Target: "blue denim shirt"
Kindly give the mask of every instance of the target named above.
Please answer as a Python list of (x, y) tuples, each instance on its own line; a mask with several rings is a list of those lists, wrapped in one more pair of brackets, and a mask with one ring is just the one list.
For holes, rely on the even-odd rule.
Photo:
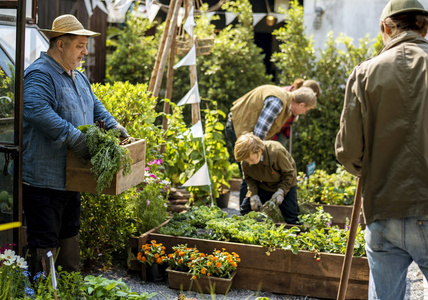
[(77, 70), (73, 70), (74, 74), (74, 79), (50, 56), (46, 52), (42, 52), (40, 57), (25, 70), (24, 77), (24, 111), (23, 134), (23, 165), (22, 170), (23, 182), (37, 187), (61, 190), (65, 190), (66, 174), (66, 156), (67, 148), (75, 144), (81, 132), (76, 128), (81, 125), (91, 124), (102, 119), (106, 122), (106, 129), (118, 124), (93, 93), (87, 77)]

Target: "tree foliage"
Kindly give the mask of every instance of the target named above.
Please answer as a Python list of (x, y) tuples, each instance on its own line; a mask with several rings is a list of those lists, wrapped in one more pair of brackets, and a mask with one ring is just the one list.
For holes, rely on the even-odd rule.
[(298, 121), (293, 126), (293, 155), (299, 171), (305, 171), (306, 165), (314, 161), (318, 169), (322, 169), (331, 173), (335, 171), (337, 164), (334, 152), (335, 137), (339, 129), (339, 125), (345, 92), (345, 87), (349, 74), (356, 65), (374, 55), (369, 38), (361, 39), (358, 47), (354, 45), (352, 39), (341, 34), (335, 40), (331, 31), (328, 35), (325, 48), (316, 55), (313, 46), (312, 38), (305, 35), (305, 28), (303, 24), (303, 8), (299, 6), (297, 1), (291, 1), (291, 7), (287, 12), (287, 25), (275, 32), (278, 37), (284, 44), (280, 44), (280, 51), (274, 55), (273, 60), (284, 78), (288, 78), (289, 82), (283, 82), (288, 85), (296, 78), (311, 78), (319, 82), (322, 92), (318, 98), (317, 108), (312, 110), (306, 115), (300, 116)]

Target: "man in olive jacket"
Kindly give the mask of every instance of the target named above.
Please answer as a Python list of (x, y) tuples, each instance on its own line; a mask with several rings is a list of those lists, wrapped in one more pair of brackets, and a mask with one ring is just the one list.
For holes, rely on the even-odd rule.
[(418, 264), (426, 278), (428, 274), (428, 72), (428, 41), (424, 38), (428, 29), (428, 13), (418, 0), (391, 0), (384, 9), (381, 18), (381, 32), (385, 46), (377, 56), (361, 64), (354, 69), (347, 82), (345, 101), (335, 147), (337, 158), (350, 173), (361, 177), (364, 199), (363, 210), (366, 221), (366, 247), (370, 268), (369, 299), (403, 299), (406, 287), (405, 279), (408, 267), (413, 260)]

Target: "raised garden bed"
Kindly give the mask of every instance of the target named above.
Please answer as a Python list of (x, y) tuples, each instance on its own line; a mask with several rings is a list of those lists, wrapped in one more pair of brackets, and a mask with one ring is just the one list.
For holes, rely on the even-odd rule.
[[(255, 290), (261, 290), (276, 293), (331, 299), (336, 299), (341, 273), (344, 255), (338, 254), (321, 253), (319, 262), (315, 257), (314, 253), (307, 251), (301, 251), (296, 255), (290, 251), (278, 250), (267, 255), (267, 248), (261, 246), (237, 243), (181, 237), (159, 234), (158, 229), (166, 224), (166, 222), (160, 226), (151, 230), (140, 236), (130, 238), (130, 245), (135, 253), (141, 246), (151, 240), (155, 240), (165, 246), (168, 252), (172, 252), (172, 246), (179, 244), (186, 244), (191, 247), (196, 246), (201, 252), (211, 252), (215, 249), (225, 248), (228, 252), (235, 252), (239, 254), (241, 259), (237, 272), (233, 281), (232, 288)], [(346, 299), (367, 299), (368, 291), (369, 270), (367, 258), (357, 258), (353, 257)], [(141, 270), (141, 263), (135, 259), (130, 262), (130, 270)]]

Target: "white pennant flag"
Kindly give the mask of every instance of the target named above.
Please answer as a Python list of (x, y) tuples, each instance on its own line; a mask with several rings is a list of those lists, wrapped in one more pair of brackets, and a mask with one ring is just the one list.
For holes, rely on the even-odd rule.
[(194, 44), (190, 51), (186, 54), (186, 56), (181, 59), (176, 65), (174, 65), (173, 69), (176, 69), (182, 66), (186, 66), (195, 65), (196, 63), (196, 48)]
[(185, 186), (194, 186), (211, 185), (210, 178), (208, 171), (208, 168), (206, 162), (195, 174), (182, 185)]
[(234, 20), (237, 16), (237, 14), (229, 12), (226, 12), (225, 14), (226, 22), (226, 26), (233, 22)]
[(186, 104), (200, 103), (200, 98), (198, 89), (198, 85), (196, 82), (195, 84), (192, 88), (180, 101), (177, 105), (178, 106), (180, 106)]
[(104, 4), (99, 0), (94, 0), (93, 3), (93, 8), (94, 10), (97, 6), (104, 12), (108, 15), (109, 13)]
[(217, 12), (207, 12), (206, 14), (208, 23), (209, 23), (211, 19), (216, 13)]
[(193, 136), (193, 138), (203, 138), (204, 136), (202, 125), (201, 121), (199, 120), (198, 122), (193, 125), (190, 129), (191, 133)]
[(48, 256), (50, 265), (51, 272), (52, 276), (51, 275), (52, 281), (52, 286), (55, 291), (57, 288), (57, 284), (55, 268), (53, 255), (51, 251), (49, 251), (45, 254)]
[(92, 10), (92, 6), (90, 0), (84, 0), (84, 3), (89, 17), (92, 16), (93, 12)]
[(195, 25), (194, 16), (194, 8), (192, 7), (190, 12), (183, 27), (188, 34), (192, 37), (193, 37), (194, 29)]
[(253, 26), (256, 26), (266, 15), (266, 13), (253, 13)]
[(156, 3), (152, 3), (148, 8), (148, 14), (150, 23), (152, 23), (158, 12), (161, 7), (162, 6)]
[(181, 25), (182, 22), (184, 18), (185, 14), (185, 9), (181, 7), (179, 10), (177, 18), (177, 25)]

